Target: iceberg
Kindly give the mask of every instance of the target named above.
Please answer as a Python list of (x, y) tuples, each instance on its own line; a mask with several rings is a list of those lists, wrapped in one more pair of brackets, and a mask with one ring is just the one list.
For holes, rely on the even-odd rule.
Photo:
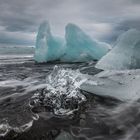
[(46, 21), (42, 23), (39, 28), (38, 33), (36, 40), (36, 45), (34, 59), (35, 57), (35, 61), (40, 62), (45, 62), (59, 60), (62, 55), (63, 55), (65, 50), (64, 39), (63, 39), (59, 37), (53, 36), (51, 33), (51, 31), (49, 23)]
[(102, 42), (98, 42), (98, 41), (92, 39), (87, 35), (77, 26), (73, 24), (68, 24), (65, 29), (65, 39), (63, 39), (59, 37), (53, 36), (51, 32), (50, 26), (48, 22), (43, 22), (40, 26), (38, 32), (37, 39), (36, 37), (36, 41), (35, 56), (34, 54), (35, 61), (40, 62), (56, 61), (57, 60), (64, 62), (82, 62), (92, 60), (98, 60), (109, 51), (110, 47), (108, 44)]
[(131, 29), (129, 30), (123, 34), (118, 38), (115, 46), (107, 55), (103, 56), (101, 60), (97, 63), (95, 67), (99, 69), (108, 70), (120, 70), (131, 69), (135, 69), (140, 68), (140, 54), (139, 56), (140, 48), (140, 31), (139, 31), (135, 29)]
[(61, 59), (62, 61), (73, 62), (81, 62), (93, 60), (98, 60), (108, 52), (110, 47), (108, 44), (100, 42), (97, 41), (92, 39), (77, 26), (74, 24), (70, 23), (66, 26), (65, 30), (66, 48), (65, 54)]

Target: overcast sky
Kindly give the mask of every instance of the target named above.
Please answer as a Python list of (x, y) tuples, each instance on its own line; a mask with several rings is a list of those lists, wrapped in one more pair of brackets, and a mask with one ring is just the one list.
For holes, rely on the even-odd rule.
[(65, 25), (70, 22), (78, 25), (88, 34), (92, 37), (102, 41), (111, 42), (115, 41), (117, 36), (124, 31), (128, 30), (130, 28), (135, 28), (140, 29), (140, 0), (0, 0), (0, 43), (6, 44), (19, 45), (34, 45), (36, 33), (39, 25), (43, 20), (47, 20), (50, 22), (53, 34), (64, 36)]

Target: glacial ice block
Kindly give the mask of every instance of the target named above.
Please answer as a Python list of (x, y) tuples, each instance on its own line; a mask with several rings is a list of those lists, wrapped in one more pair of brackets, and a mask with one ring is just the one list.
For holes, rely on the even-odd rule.
[(43, 22), (40, 26), (38, 32), (38, 34), (36, 40), (36, 44), (35, 53), (34, 57), (37, 62), (45, 62), (59, 60), (62, 55), (63, 55), (65, 50), (64, 39), (58, 37), (52, 36), (49, 23), (47, 22)]
[(92, 60), (98, 60), (108, 52), (110, 47), (108, 44), (100, 42), (97, 41), (92, 39), (77, 26), (73, 24), (70, 23), (66, 26), (65, 31), (66, 47), (66, 51), (64, 56), (60, 59), (63, 61), (76, 62), (80, 62)]
[(123, 101), (129, 101), (136, 100), (140, 98), (140, 85), (139, 87), (140, 79), (140, 70), (139, 69), (135, 70), (120, 70), (122, 71), (112, 70), (104, 71), (94, 76), (89, 75), (87, 78), (89, 79), (81, 85), (80, 88), (81, 89), (95, 95), (106, 97), (109, 97), (117, 99)]
[(40, 26), (39, 28), (37, 37), (36, 42), (35, 54), (34, 57), (37, 62), (43, 62), (54, 61), (59, 60), (65, 62), (81, 62), (93, 60), (98, 60), (109, 51), (110, 47), (108, 44), (91, 39), (90, 37), (83, 32), (80, 28), (73, 24), (68, 24), (66, 27), (65, 39), (62, 39), (58, 37), (53, 36), (51, 33), (50, 26), (48, 22), (43, 22)]
[(130, 29), (119, 37), (117, 41), (116, 46), (106, 55), (96, 64), (96, 68), (107, 70), (116, 69), (116, 70), (129, 69), (135, 69), (140, 68), (140, 31), (139, 31), (135, 29)]

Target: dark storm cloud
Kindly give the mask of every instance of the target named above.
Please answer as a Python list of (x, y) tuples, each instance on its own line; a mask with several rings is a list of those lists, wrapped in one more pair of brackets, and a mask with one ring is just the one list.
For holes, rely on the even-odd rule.
[(31, 13), (30, 13), (28, 5), (29, 4), (31, 3), (25, 4), (28, 2), (24, 1), (20, 1), (20, 2), (17, 0), (13, 0), (11, 1), (0, 1), (0, 17), (1, 21), (0, 19), (0, 24), (5, 27), (6, 30), (13, 31), (29, 31), (33, 29), (36, 22), (35, 18), (36, 20), (37, 16)]
[(124, 31), (130, 28), (135, 28), (140, 29), (139, 18), (140, 20), (140, 1), (138, 0), (98, 0), (0, 0), (0, 43), (11, 43), (30, 44), (35, 42), (35, 34), (37, 31), (38, 26), (44, 19), (48, 19), (52, 26), (53, 32), (64, 36), (64, 27), (68, 22), (72, 22), (77, 24), (90, 35), (93, 37), (110, 42), (116, 40), (117, 36)]
[(34, 41), (35, 35), (34, 35), (27, 33), (18, 32), (14, 32), (14, 34), (13, 36), (13, 32), (3, 31), (1, 31), (0, 34), (0, 44), (8, 44), (15, 45), (13, 44), (18, 45), (26, 45), (33, 46), (34, 45)]
[(140, 0), (131, 0), (129, 1), (135, 4), (140, 4)]
[[(36, 30), (36, 26), (44, 19), (48, 17), (49, 19), (49, 14), (52, 13), (51, 9), (56, 9), (59, 4), (59, 0), (39, 0), (0, 0), (0, 21), (1, 25), (6, 27), (7, 30), (14, 31), (34, 31)], [(56, 17), (59, 15), (55, 15)]]
[(123, 21), (119, 24), (121, 25), (117, 27), (123, 29), (128, 29), (132, 28), (139, 29), (140, 31), (140, 19), (128, 19)]
[(133, 28), (134, 29), (140, 30), (140, 19), (135, 19), (131, 18), (133, 19), (125, 19), (117, 24), (113, 26), (113, 30), (112, 30), (111, 34), (108, 35), (103, 37), (102, 39), (107, 42), (110, 43), (111, 42), (115, 42), (116, 41), (118, 36), (126, 31), (128, 31), (128, 30)]

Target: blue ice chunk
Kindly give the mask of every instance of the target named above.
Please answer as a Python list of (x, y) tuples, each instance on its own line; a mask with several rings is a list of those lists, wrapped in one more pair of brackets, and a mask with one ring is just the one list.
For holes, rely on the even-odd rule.
[(35, 61), (39, 62), (43, 62), (54, 61), (59, 60), (65, 62), (81, 62), (94, 60), (98, 60), (109, 51), (110, 47), (108, 44), (100, 42), (97, 41), (92, 39), (77, 26), (73, 24), (68, 24), (66, 27), (65, 40), (59, 37), (53, 36), (51, 33), (50, 26), (48, 22), (44, 22), (40, 25), (36, 41), (36, 46), (34, 58), (35, 58)]
[(98, 60), (108, 52), (110, 47), (108, 44), (100, 42), (97, 41), (92, 39), (77, 26), (73, 24), (69, 23), (66, 27), (65, 40), (66, 38), (66, 51), (64, 57), (63, 56), (61, 60), (63, 61), (76, 62), (80, 62), (94, 60)]
[(52, 35), (51, 32), (49, 23), (46, 21), (42, 23), (39, 28), (37, 37), (36, 42), (36, 46), (35, 53), (34, 57), (37, 62), (45, 62), (59, 60), (62, 55), (63, 55), (65, 50), (64, 39)]

